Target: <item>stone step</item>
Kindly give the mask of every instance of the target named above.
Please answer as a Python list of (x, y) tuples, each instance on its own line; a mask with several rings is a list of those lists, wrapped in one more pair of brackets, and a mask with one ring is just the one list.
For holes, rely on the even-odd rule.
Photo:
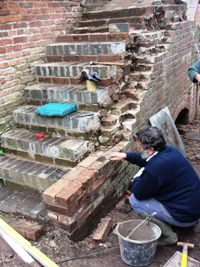
[(85, 20), (89, 20), (96, 19), (94, 20), (101, 19), (119, 18), (121, 17), (133, 17), (144, 16), (148, 16), (152, 15), (154, 11), (153, 7), (131, 7), (129, 8), (118, 8), (109, 10), (105, 10), (95, 11), (84, 12), (82, 17), (84, 21)]
[[(173, 4), (171, 5), (166, 5), (140, 6), (133, 6), (117, 9), (112, 8), (107, 10), (100, 10), (90, 11), (83, 13), (83, 20), (92, 20), (118, 18), (129, 17), (133, 18), (134, 17), (144, 17), (145, 21), (145, 27), (151, 31), (159, 28), (165, 30), (167, 23), (177, 21), (181, 21), (186, 20), (186, 5), (179, 5)], [(97, 28), (97, 32), (102, 31), (106, 31), (106, 27), (101, 25), (101, 27)], [(75, 31), (78, 32), (86, 32), (87, 28), (80, 29), (80, 28)], [(94, 27), (89, 28), (94, 32)]]
[(141, 26), (141, 24), (145, 21), (143, 16), (140, 16), (136, 17), (124, 17), (120, 18), (116, 17), (117, 18), (99, 19), (87, 20), (83, 20), (79, 22), (79, 27), (90, 27), (94, 26), (96, 27), (105, 26), (109, 26), (109, 24), (118, 23), (124, 23), (124, 22), (132, 24), (137, 29), (143, 28)]
[(66, 42), (104, 42), (121, 41), (125, 40), (129, 37), (129, 33), (125, 32), (121, 32), (117, 33), (95, 33), (77, 34), (71, 34), (58, 36), (55, 40), (57, 43)]
[(64, 56), (69, 55), (73, 56), (90, 55), (116, 55), (124, 53), (126, 49), (124, 40), (119, 42), (90, 42), (62, 43), (58, 43), (47, 45), (46, 50), (46, 56)]
[(91, 91), (93, 92), (88, 91), (84, 85), (73, 85), (69, 86), (65, 85), (61, 85), (43, 84), (42, 83), (29, 86), (25, 87), (24, 92), (24, 96), (26, 100), (29, 104), (36, 104), (41, 105), (47, 102), (58, 102), (75, 103), (79, 105), (79, 109), (81, 109), (81, 105), (108, 105), (112, 102), (109, 96), (109, 91), (110, 91), (109, 87), (97, 87), (96, 91)]
[(37, 160), (41, 162), (47, 162), (51, 164), (54, 164), (66, 166), (74, 166), (84, 158), (88, 153), (94, 149), (93, 145), (90, 141), (63, 137), (56, 137), (46, 136), (40, 140), (35, 137), (36, 132), (32, 132), (27, 130), (21, 129), (15, 129), (7, 132), (1, 135), (1, 146), (7, 150), (5, 151), (11, 152), (11, 151), (20, 156), (21, 155), (32, 160)]
[(65, 174), (70, 169), (54, 167), (50, 165), (38, 162), (32, 161), (27, 160), (20, 157), (16, 157), (12, 155), (6, 155), (1, 157), (0, 158), (0, 176), (2, 180), (3, 180), (5, 184), (9, 184), (16, 187), (23, 188), (27, 188), (41, 192), (45, 190), (51, 185), (53, 184)]
[(111, 66), (100, 65), (92, 66), (88, 65), (88, 63), (44, 63), (46, 64), (41, 64), (36, 66), (36, 74), (38, 77), (38, 81), (42, 82), (55, 83), (64, 83), (69, 84), (80, 83), (80, 77), (81, 71), (85, 68), (90, 70), (88, 71), (96, 72), (99, 77), (100, 77), (101, 81), (99, 84), (110, 84), (112, 83), (111, 78), (117, 74), (117, 71), (118, 67), (113, 65)]
[(26, 127), (31, 130), (42, 130), (49, 133), (55, 132), (55, 133), (63, 135), (70, 135), (81, 136), (90, 132), (98, 130), (100, 126), (99, 116), (98, 113), (85, 111), (78, 111), (70, 114), (64, 117), (44, 117), (40, 116), (35, 113), (36, 106), (32, 106), (22, 106), (17, 109), (13, 112), (13, 120), (15, 125)]
[(47, 216), (47, 212), (45, 204), (43, 201), (41, 194), (36, 192), (29, 192), (27, 195), (27, 192), (21, 192), (5, 186), (1, 186), (0, 189), (0, 212), (8, 213), (20, 216), (19, 215), (36, 220), (45, 221), (48, 219)]

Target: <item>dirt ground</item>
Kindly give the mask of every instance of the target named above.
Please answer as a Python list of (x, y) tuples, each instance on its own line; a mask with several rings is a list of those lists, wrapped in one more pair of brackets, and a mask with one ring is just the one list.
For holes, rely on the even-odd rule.
[[(46, 234), (42, 236), (38, 242), (32, 242), (32, 244), (38, 248), (61, 267), (108, 267), (123, 267), (128, 266), (121, 260), (118, 240), (116, 235), (112, 231), (105, 242), (95, 242), (91, 236), (78, 243), (75, 243), (69, 240), (65, 232), (52, 226), (48, 225), (46, 229)], [(180, 128), (182, 136), (185, 146), (188, 158), (196, 169), (200, 177), (200, 119), (196, 119), (192, 124), (185, 125)], [(175, 229), (178, 235), (180, 241), (194, 243), (195, 245), (194, 249), (189, 249), (189, 256), (199, 261), (200, 261), (200, 223), (193, 228), (183, 229)], [(0, 239), (0, 266), (11, 267), (27, 266), (22, 261), (7, 245), (4, 240)], [(138, 217), (122, 199), (108, 215), (113, 219), (114, 224), (120, 221), (123, 221)], [(157, 247), (155, 258), (150, 267), (162, 267), (176, 251), (181, 251), (181, 247), (173, 246)], [(1, 217), (11, 225), (19, 218), (1, 213)]]

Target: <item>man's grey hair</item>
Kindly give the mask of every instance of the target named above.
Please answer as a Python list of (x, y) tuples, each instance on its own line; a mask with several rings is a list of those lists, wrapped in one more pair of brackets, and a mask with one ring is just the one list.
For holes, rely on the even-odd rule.
[(142, 144), (144, 147), (144, 149), (147, 149), (151, 147), (155, 149), (153, 150), (160, 151), (166, 148), (166, 142), (162, 133), (157, 127), (147, 126), (143, 128), (136, 133), (136, 140), (139, 140)]

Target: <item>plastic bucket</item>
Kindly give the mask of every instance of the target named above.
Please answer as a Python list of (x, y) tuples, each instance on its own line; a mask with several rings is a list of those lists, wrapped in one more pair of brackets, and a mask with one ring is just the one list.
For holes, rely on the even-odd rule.
[(123, 261), (127, 264), (131, 266), (147, 266), (153, 262), (157, 246), (158, 239), (161, 235), (161, 231), (159, 227), (155, 224), (150, 222), (151, 223), (146, 223), (146, 222), (133, 232), (129, 238), (126, 238), (133, 229), (143, 221), (141, 220), (131, 220), (127, 221), (118, 223), (115, 232), (118, 236), (120, 248), (121, 257)]

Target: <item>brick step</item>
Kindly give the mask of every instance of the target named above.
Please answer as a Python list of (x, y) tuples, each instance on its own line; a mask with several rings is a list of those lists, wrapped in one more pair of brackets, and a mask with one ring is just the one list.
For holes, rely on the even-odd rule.
[(95, 33), (77, 34), (70, 34), (66, 35), (58, 36), (55, 41), (59, 43), (64, 42), (109, 42), (116, 41), (114, 42), (125, 40), (129, 37), (129, 34), (126, 32), (121, 32), (117, 33)]
[(47, 132), (54, 132), (58, 134), (65, 135), (83, 136), (89, 132), (98, 130), (100, 126), (99, 116), (98, 113), (85, 111), (80, 111), (72, 113), (67, 116), (63, 117), (43, 117), (38, 115), (34, 112), (37, 107), (28, 105), (30, 106), (22, 106), (17, 109), (13, 112), (13, 120), (15, 124), (21, 127), (25, 127), (31, 130), (41, 130)]
[(115, 18), (101, 19), (85, 20), (79, 22), (79, 27), (91, 27), (93, 26), (98, 27), (103, 26), (107, 26), (112, 23), (125, 23), (123, 22), (129, 23), (134, 25), (136, 29), (140, 29), (141, 28), (141, 24), (145, 21), (143, 16), (139, 16), (137, 17), (129, 17)]
[(5, 156), (0, 157), (0, 176), (5, 182), (5, 184), (10, 184), (16, 186), (23, 187), (32, 189), (30, 190), (35, 190), (41, 192), (45, 190), (59, 179), (66, 173), (70, 170), (66, 168), (60, 168), (46, 164), (38, 162), (27, 160), (20, 157), (12, 156), (14, 155), (5, 154)]
[(110, 91), (109, 87), (97, 87), (96, 91), (91, 92), (86, 89), (85, 85), (73, 85), (69, 86), (65, 85), (61, 85), (43, 84), (41, 83), (30, 86), (25, 87), (24, 92), (24, 96), (27, 102), (31, 104), (41, 105), (47, 102), (59, 102), (74, 103), (78, 104), (80, 109), (86, 105), (108, 105), (112, 102), (109, 96), (109, 91)]
[(145, 16), (149, 16), (153, 14), (154, 12), (154, 11), (153, 7), (131, 7), (129, 8), (119, 8), (108, 10), (102, 10), (102, 9), (98, 11), (95, 10), (95, 11), (84, 12), (82, 17), (84, 21), (85, 20), (89, 20), (96, 19), (94, 20), (101, 19), (120, 18), (123, 17), (132, 17)]
[(17, 155), (26, 157), (36, 161), (45, 162), (52, 164), (67, 166), (74, 166), (84, 158), (90, 151), (94, 149), (93, 145), (90, 141), (63, 137), (52, 137), (48, 135), (41, 139), (37, 139), (35, 136), (36, 132), (32, 132), (27, 130), (21, 129), (15, 129), (7, 132), (1, 135), (1, 146), (6, 149), (6, 151), (12, 152)]
[(119, 42), (82, 42), (78, 43), (78, 42), (71, 44), (73, 43), (57, 43), (49, 45), (46, 48), (46, 56), (67, 56), (72, 55), (70, 56), (74, 56), (101, 55), (118, 55), (124, 53), (126, 49), (124, 40)]
[[(186, 11), (186, 5), (173, 4), (171, 5), (164, 5), (142, 6), (133, 6), (122, 8), (111, 8), (107, 10), (99, 10), (84, 12), (82, 18), (84, 20), (89, 20), (108, 19), (112, 18), (133, 17), (131, 18), (136, 17), (143, 16), (151, 24), (153, 23), (154, 25), (154, 20), (151, 20), (153, 14), (157, 20), (163, 23), (163, 19), (167, 20), (169, 23), (169, 21), (174, 22), (174, 18), (177, 21), (185, 20), (186, 19), (185, 15)], [(157, 28), (158, 24), (157, 22), (154, 26)], [(151, 29), (153, 25), (149, 25), (149, 28)]]
[(38, 81), (42, 82), (55, 83), (64, 83), (69, 84), (80, 83), (80, 79), (79, 81), (81, 71), (85, 68), (89, 69), (91, 71), (96, 72), (101, 79), (101, 82), (98, 83), (102, 85), (106, 83), (107, 82), (111, 84), (112, 83), (111, 78), (117, 74), (117, 69), (119, 69), (115, 66), (109, 66), (101, 65), (91, 66), (86, 63), (44, 63), (46, 64), (41, 64), (36, 66), (36, 74), (38, 77)]
[(45, 204), (42, 198), (41, 193), (34, 191), (35, 192), (31, 192), (23, 191), (18, 191), (15, 189), (10, 188), (6, 186), (1, 186), (0, 189), (0, 212), (8, 213), (9, 214), (20, 215), (24, 217), (29, 218), (36, 220), (45, 221), (47, 220), (47, 212)]

